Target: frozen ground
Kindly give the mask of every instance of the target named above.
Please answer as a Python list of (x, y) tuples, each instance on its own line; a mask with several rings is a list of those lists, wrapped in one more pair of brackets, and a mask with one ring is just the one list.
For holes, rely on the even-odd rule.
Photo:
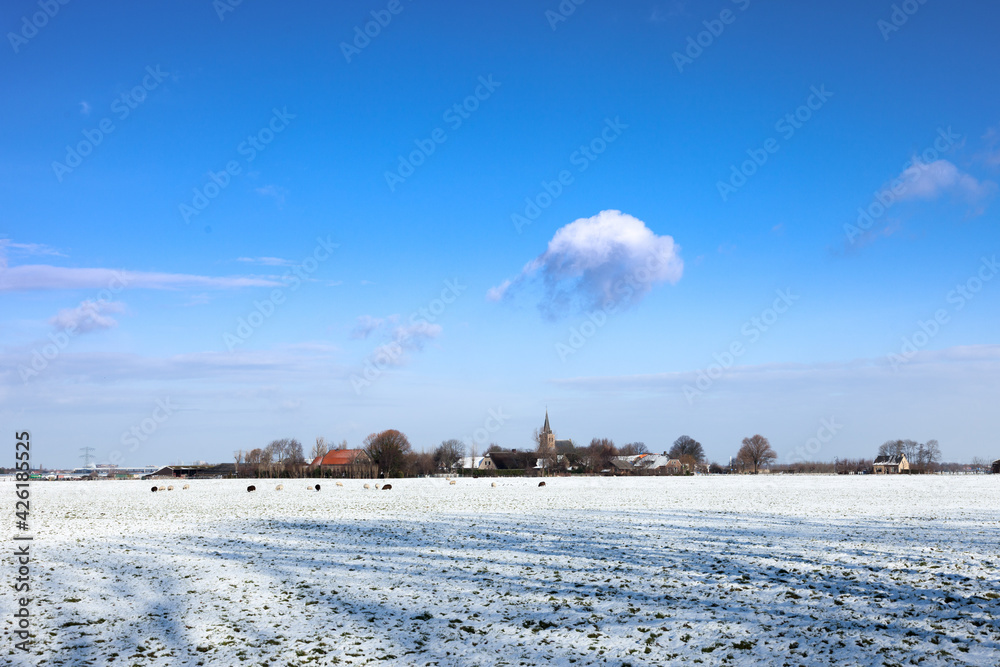
[[(549, 479), (544, 489), (533, 480), (459, 480), (395, 480), (391, 491), (365, 491), (360, 480), (307, 492), (305, 480), (286, 481), (280, 493), (273, 482), (258, 481), (256, 494), (245, 493), (246, 481), (194, 481), (188, 491), (150, 493), (151, 482), (34, 483), (32, 494), (38, 634), (31, 662), (42, 665), (502, 665), (827, 664), (1000, 664), (1000, 477), (756, 477)], [(5, 630), (11, 627), (12, 593), (2, 602)]]

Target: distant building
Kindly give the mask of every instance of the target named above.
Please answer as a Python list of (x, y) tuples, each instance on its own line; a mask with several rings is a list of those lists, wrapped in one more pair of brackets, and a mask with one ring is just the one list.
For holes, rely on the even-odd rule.
[(457, 464), (461, 469), (484, 470), (491, 469), (495, 469), (491, 460), (488, 456), (479, 456), (477, 457), (463, 457)]
[(680, 460), (671, 458), (665, 455), (649, 454), (638, 454), (640, 455), (616, 456), (611, 461), (613, 474), (679, 474), (684, 470)]
[(183, 465), (165, 466), (143, 478), (178, 478), (201, 479), (227, 478), (236, 476), (236, 463), (225, 463), (212, 465)]
[(487, 453), (484, 458), (488, 459), (488, 463), (484, 463), (484, 468), (499, 470), (525, 470), (534, 469), (538, 460), (536, 452), (526, 452), (514, 450), (507, 451), (496, 451)]
[(1000, 474), (1000, 459), (993, 461), (991, 469), (992, 474)]
[(897, 474), (910, 470), (910, 465), (906, 458), (905, 454), (899, 454), (897, 455), (881, 455), (876, 457), (873, 463), (873, 470), (875, 474)]
[(319, 469), (323, 476), (350, 478), (374, 478), (377, 474), (377, 467), (369, 455), (363, 449), (345, 449), (341, 450), (331, 450), (321, 457), (316, 457), (310, 465), (310, 469)]

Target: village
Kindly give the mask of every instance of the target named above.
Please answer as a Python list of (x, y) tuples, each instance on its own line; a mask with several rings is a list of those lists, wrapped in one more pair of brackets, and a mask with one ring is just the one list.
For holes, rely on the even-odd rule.
[(789, 463), (782, 462), (766, 438), (758, 434), (744, 439), (736, 454), (724, 463), (709, 461), (701, 443), (687, 435), (680, 436), (663, 453), (654, 453), (641, 441), (618, 446), (609, 438), (595, 438), (582, 447), (570, 439), (557, 439), (546, 411), (543, 425), (533, 433), (534, 448), (505, 448), (492, 442), (480, 456), (460, 440), (446, 440), (430, 452), (415, 452), (405, 435), (393, 429), (367, 436), (361, 448), (350, 448), (345, 440), (331, 447), (323, 437), (318, 437), (307, 460), (300, 442), (294, 439), (274, 440), (265, 447), (235, 452), (233, 462), (209, 463), (205, 461), (133, 467), (94, 463), (70, 470), (32, 470), (32, 480), (297, 478), (378, 479), (412, 477), (538, 477), (591, 475), (608, 476), (661, 476), (758, 474), (914, 475), (919, 474), (1000, 474), (1000, 461), (976, 457), (969, 463), (942, 462), (939, 444), (934, 440), (921, 443), (911, 440), (886, 441), (873, 458)]

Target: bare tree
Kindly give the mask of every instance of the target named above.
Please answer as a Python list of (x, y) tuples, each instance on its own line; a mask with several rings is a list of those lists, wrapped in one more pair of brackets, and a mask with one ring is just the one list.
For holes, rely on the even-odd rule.
[(316, 458), (325, 456), (329, 452), (329, 447), (324, 437), (322, 436), (317, 436), (315, 444), (312, 449), (310, 454), (311, 456), (311, 460), (315, 460)]
[(588, 448), (588, 463), (592, 471), (599, 472), (610, 467), (613, 458), (619, 454), (612, 440), (607, 438), (593, 438)]
[(377, 467), (379, 476), (387, 478), (401, 472), (405, 463), (406, 455), (411, 452), (411, 446), (405, 435), (396, 430), (387, 430), (382, 432), (370, 434), (364, 441), (365, 450)]
[(463, 458), (465, 454), (465, 445), (462, 441), (455, 439), (449, 439), (441, 443), (433, 452), (433, 461), (438, 468), (450, 472)]
[(619, 455), (626, 456), (630, 456), (649, 453), (649, 449), (644, 442), (634, 442), (623, 445), (618, 451)]
[(244, 457), (244, 450), (237, 450), (234, 452), (235, 466), (235, 471), (237, 478), (240, 473), (240, 464), (243, 463)]
[(342, 439), (342, 440), (337, 446), (337, 450), (340, 451), (347, 450), (348, 448), (348, 444), (346, 439)]
[(973, 472), (977, 474), (981, 474), (991, 470), (991, 462), (985, 458), (977, 456), (972, 459), (971, 466)]
[(758, 434), (744, 439), (737, 456), (738, 460), (747, 465), (752, 465), (754, 474), (757, 474), (760, 467), (765, 466), (771, 461), (777, 458), (777, 455), (771, 447), (768, 439)]
[(701, 443), (686, 435), (681, 435), (673, 444), (668, 453), (669, 457), (681, 460), (685, 463), (692, 464), (699, 464), (705, 461), (705, 455)]

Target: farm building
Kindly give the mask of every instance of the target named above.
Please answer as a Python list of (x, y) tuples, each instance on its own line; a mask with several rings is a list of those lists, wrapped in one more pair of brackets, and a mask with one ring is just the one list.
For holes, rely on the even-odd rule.
[(323, 476), (350, 478), (374, 478), (377, 474), (377, 467), (367, 453), (360, 449), (329, 450), (324, 456), (314, 458), (309, 467), (314, 470), (318, 468)]
[(1000, 474), (1000, 459), (993, 461), (991, 469), (992, 474)]
[(897, 474), (910, 470), (910, 465), (906, 458), (905, 454), (899, 454), (897, 455), (881, 455), (876, 457), (873, 463), (873, 470), (875, 474)]
[(166, 466), (149, 475), (144, 476), (143, 479), (154, 478), (181, 478), (204, 479), (236, 477), (236, 466), (232, 463), (207, 465), (182, 465)]

